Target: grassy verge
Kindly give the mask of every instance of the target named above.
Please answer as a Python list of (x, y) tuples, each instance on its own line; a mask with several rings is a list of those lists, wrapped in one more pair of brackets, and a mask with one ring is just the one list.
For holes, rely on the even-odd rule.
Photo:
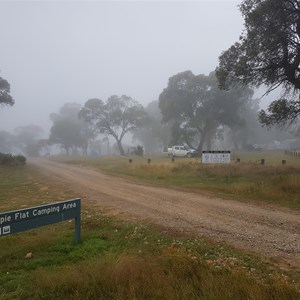
[[(300, 299), (300, 275), (298, 269), (288, 270), (280, 269), (252, 255), (203, 239), (194, 239), (166, 231), (162, 228), (156, 228), (140, 223), (131, 223), (104, 216), (92, 208), (83, 206), (82, 217), (82, 243), (76, 245), (73, 240), (74, 226), (73, 222), (65, 222), (1, 238), (0, 257), (0, 299)], [(72, 198), (72, 191), (61, 190), (36, 177), (34, 169), (27, 166), (20, 168), (12, 168), (0, 169), (0, 211), (2, 211)], [(26, 258), (26, 253), (32, 253), (31, 258)]]
[[(110, 174), (121, 176), (126, 176), (136, 180), (142, 180), (154, 184), (184, 188), (198, 192), (205, 190), (215, 193), (219, 196), (242, 201), (254, 201), (279, 205), (299, 210), (300, 208), (300, 160), (286, 155), (282, 152), (274, 151), (259, 151), (257, 152), (245, 152), (233, 153), (232, 157), (233, 161), (230, 165), (205, 165), (200, 163), (199, 159), (177, 158), (172, 163), (170, 158), (158, 156), (151, 157), (151, 163), (148, 163), (148, 157), (141, 158), (137, 157), (132, 158), (133, 162), (129, 164), (129, 158), (116, 157), (98, 158), (79, 157), (75, 158), (55, 158), (59, 160), (67, 163), (91, 166)], [(265, 165), (260, 165), (260, 159), (265, 159)], [(286, 160), (286, 165), (282, 165), (282, 160)], [(240, 163), (235, 162), (237, 158), (240, 158)]]

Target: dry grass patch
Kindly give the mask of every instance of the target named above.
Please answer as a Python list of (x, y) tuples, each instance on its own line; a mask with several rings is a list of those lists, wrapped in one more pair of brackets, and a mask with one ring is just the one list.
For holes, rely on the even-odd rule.
[(38, 299), (55, 299), (63, 297), (65, 299), (253, 299), (257, 300), (264, 299), (297, 299), (298, 293), (280, 278), (276, 277), (261, 280), (243, 271), (231, 270), (225, 267), (211, 265), (197, 257), (193, 257), (168, 247), (161, 255), (142, 255), (124, 254), (120, 256), (109, 255), (87, 263), (69, 267), (66, 270), (68, 277), (59, 270), (36, 270), (35, 275)]
[[(224, 198), (231, 198), (241, 201), (253, 201), (272, 203), (294, 209), (300, 209), (300, 160), (292, 157), (288, 157), (281, 152), (271, 151), (244, 152), (232, 154), (232, 163), (227, 165), (209, 165), (201, 164), (198, 158), (176, 158), (173, 163), (170, 158), (159, 156), (152, 156), (151, 163), (147, 163), (147, 158), (138, 157), (134, 157), (131, 164), (128, 157), (66, 158), (59, 158), (60, 161), (75, 164), (91, 166), (109, 174), (128, 177), (134, 180), (144, 181), (153, 184), (186, 189), (191, 189), (195, 192), (204, 190), (212, 192)], [(235, 157), (241, 157), (241, 163), (234, 163)], [(266, 159), (266, 165), (259, 164), (261, 158)], [(280, 163), (284, 157), (287, 161), (286, 166)]]

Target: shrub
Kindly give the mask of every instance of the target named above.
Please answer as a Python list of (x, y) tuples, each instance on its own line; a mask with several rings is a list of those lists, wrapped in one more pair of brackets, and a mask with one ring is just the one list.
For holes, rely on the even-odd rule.
[(0, 153), (0, 165), (25, 165), (26, 161), (26, 157), (19, 155), (15, 156), (9, 153), (8, 154)]
[(134, 153), (134, 154), (139, 156), (143, 156), (144, 152), (143, 146), (138, 145), (135, 150)]

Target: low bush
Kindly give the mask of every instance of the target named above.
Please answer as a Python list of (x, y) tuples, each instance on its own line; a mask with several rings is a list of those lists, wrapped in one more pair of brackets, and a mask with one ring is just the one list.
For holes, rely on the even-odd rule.
[(0, 165), (25, 165), (26, 161), (26, 157), (19, 155), (15, 156), (9, 153), (8, 154), (0, 153)]

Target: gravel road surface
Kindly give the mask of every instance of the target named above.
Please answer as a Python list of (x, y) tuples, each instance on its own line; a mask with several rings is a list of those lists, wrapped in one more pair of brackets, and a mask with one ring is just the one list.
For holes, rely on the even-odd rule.
[(223, 199), (193, 192), (181, 191), (170, 188), (156, 187), (145, 184), (135, 183), (123, 178), (105, 175), (93, 169), (80, 166), (68, 165), (44, 159), (35, 159), (30, 162), (35, 164), (43, 174), (47, 176), (49, 180), (66, 186), (76, 192), (81, 197), (84, 204), (95, 203), (101, 208), (105, 208), (107, 212), (123, 214), (141, 220), (164, 226), (183, 233), (208, 237), (217, 241), (221, 241), (238, 248), (257, 253), (266, 257), (276, 258), (277, 262), (286, 266), (300, 267), (300, 213), (288, 209), (275, 206), (257, 205)]

